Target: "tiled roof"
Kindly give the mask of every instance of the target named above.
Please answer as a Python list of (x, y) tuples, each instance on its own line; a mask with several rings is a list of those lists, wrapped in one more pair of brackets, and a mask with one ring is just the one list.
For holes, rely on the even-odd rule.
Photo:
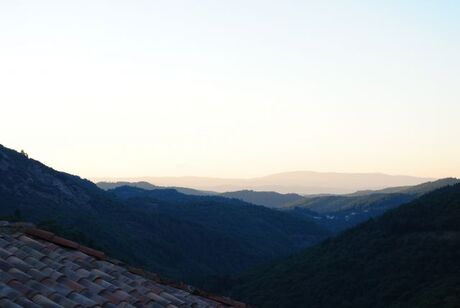
[(245, 305), (227, 298), (211, 295), (187, 285), (163, 279), (152, 273), (146, 272), (141, 269), (124, 266), (122, 262), (107, 258), (104, 253), (57, 236), (50, 232), (34, 228), (32, 224), (0, 222), (0, 307), (171, 307), (246, 307)]

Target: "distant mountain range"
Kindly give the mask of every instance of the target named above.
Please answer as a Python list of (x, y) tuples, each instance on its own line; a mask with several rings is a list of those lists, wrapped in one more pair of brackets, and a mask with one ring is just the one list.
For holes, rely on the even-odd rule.
[(389, 211), (382, 216), (362, 224), (299, 254), (252, 271), (243, 276), (236, 282), (231, 295), (259, 307), (316, 307), (329, 308), (341, 307), (345, 308), (390, 307), (460, 307), (460, 183), (453, 186), (442, 188), (398, 208)]
[(306, 171), (280, 173), (261, 177), (246, 179), (234, 179), (199, 177), (148, 177), (134, 178), (104, 179), (104, 181), (115, 182), (119, 181), (136, 182), (147, 182), (154, 185), (172, 187), (186, 187), (199, 190), (221, 192), (227, 192), (243, 190), (268, 191), (272, 191), (280, 193), (294, 193), (303, 195), (308, 194), (340, 194), (351, 193), (362, 190), (371, 190), (382, 189), (387, 187), (404, 186), (410, 186), (433, 180), (432, 178), (426, 178), (406, 176), (380, 174), (378, 173), (326, 173)]
[(165, 189), (173, 189), (183, 194), (199, 196), (219, 196), (241, 200), (252, 204), (265, 206), (271, 208), (282, 208), (292, 204), (296, 204), (307, 199), (299, 194), (284, 194), (272, 192), (245, 190), (221, 193), (209, 191), (198, 190), (189, 188), (172, 186), (170, 187), (158, 186), (145, 182), (130, 182), (122, 181), (120, 182), (99, 182), (95, 184), (102, 189), (109, 190), (124, 186), (128, 186), (150, 190)]
[(30, 221), (73, 240), (101, 249), (109, 255), (173, 279), (188, 282), (197, 286), (211, 288), (237, 273), (268, 261), (294, 253), (325, 238), (329, 233), (310, 219), (219, 196), (195, 196), (183, 194), (171, 189), (160, 189), (148, 190), (124, 186), (110, 191), (104, 191), (91, 182), (72, 175), (54, 170), (22, 154), (0, 145), (0, 219)]
[(98, 187), (105, 190), (109, 190), (117, 188), (123, 186), (127, 186), (139, 188), (148, 190), (167, 189), (173, 189), (181, 193), (189, 195), (203, 196), (210, 195), (219, 195), (219, 193), (210, 191), (205, 191), (189, 188), (184, 187), (168, 186), (160, 186), (154, 185), (148, 182), (143, 181), (137, 182), (129, 182), (125, 181), (113, 182), (106, 182), (102, 181), (96, 183)]
[[(344, 230), (365, 221), (370, 218), (378, 216), (391, 209), (413, 200), (422, 195), (442, 187), (459, 183), (457, 178), (447, 178), (412, 186), (391, 187), (379, 190), (371, 190), (359, 191), (351, 194), (337, 195), (314, 195), (304, 196), (297, 194), (283, 194), (275, 192), (246, 190), (222, 193), (203, 191), (181, 187), (169, 187), (185, 194), (196, 195), (206, 195), (221, 196), (288, 212), (294, 215), (314, 220), (320, 225), (334, 233)], [(113, 183), (99, 182), (98, 186), (104, 189), (111, 189), (123, 186), (129, 186), (147, 189), (165, 189), (165, 187), (155, 186), (146, 182), (117, 182)]]

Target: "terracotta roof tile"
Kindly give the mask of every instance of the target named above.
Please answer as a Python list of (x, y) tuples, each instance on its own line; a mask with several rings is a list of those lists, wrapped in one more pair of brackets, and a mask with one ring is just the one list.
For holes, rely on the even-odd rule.
[(105, 253), (102, 252), (88, 247), (82, 246), (80, 246), (79, 250), (87, 255), (94, 257), (98, 259), (105, 259)]
[(4, 259), (12, 255), (13, 254), (9, 251), (5, 249), (1, 248), (0, 249), (0, 256), (3, 260)]
[(9, 276), (21, 282), (22, 283), (24, 283), (28, 281), (33, 278), (31, 276), (16, 268), (11, 268), (8, 272)]
[(117, 307), (204, 307), (246, 307), (245, 305), (227, 298), (213, 296), (182, 283), (177, 283), (160, 277), (154, 273), (146, 272), (142, 269), (133, 267), (126, 268), (122, 262), (107, 258), (103, 252), (83, 246), (43, 230), (33, 228), (28, 224), (19, 224), (15, 229), (15, 224), (0, 222), (0, 307), (102, 307), (106, 308)]
[(97, 305), (97, 303), (90, 298), (76, 292), (73, 292), (68, 295), (68, 298), (76, 302), (77, 303), (86, 307), (92, 307)]
[(33, 302), (34, 302), (40, 306), (44, 307), (55, 308), (62, 308), (60, 305), (54, 302), (50, 299), (41, 294), (37, 294), (31, 298)]
[(131, 267), (132, 266), (128, 267), (128, 270), (132, 273), (138, 275), (144, 275), (145, 273), (141, 268)]
[(0, 299), (0, 307), (11, 308), (21, 308), (23, 307), (19, 305), (6, 298), (2, 299)]
[(54, 237), (54, 233), (39, 229), (33, 228), (32, 228), (25, 231), (26, 234), (34, 236), (34, 237), (46, 240), (49, 240), (53, 238)]
[(49, 299), (58, 304), (65, 307), (74, 307), (79, 306), (77, 303), (66, 297), (57, 292), (52, 294), (49, 297)]
[(22, 307), (33, 308), (39, 308), (41, 307), (28, 299), (23, 297), (18, 297), (20, 298), (15, 299), (15, 304), (16, 304)]
[(75, 249), (79, 248), (80, 245), (77, 243), (63, 238), (61, 237), (55, 236), (50, 239), (49, 239), (52, 243), (65, 247)]
[(12, 269), (12, 265), (11, 265), (8, 263), (4, 261), (3, 260), (1, 256), (0, 257), (0, 270), (4, 272), (7, 272), (11, 267)]
[(23, 283), (15, 279), (8, 281), (7, 285), (18, 292), (22, 295), (29, 298), (33, 296), (38, 293), (38, 292), (25, 285), (25, 283)]

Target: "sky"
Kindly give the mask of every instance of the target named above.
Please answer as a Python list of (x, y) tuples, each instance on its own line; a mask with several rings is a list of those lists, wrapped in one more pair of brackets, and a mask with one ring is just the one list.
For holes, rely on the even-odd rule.
[(254, 177), (282, 171), (303, 170), (346, 172), (378, 172), (433, 177), (460, 176), (460, 1), (253, 1), (249, 0), (143, 1), (11, 1), (0, 1), (0, 144), (17, 150), (24, 149), (30, 156), (58, 169), (89, 178), (153, 176), (175, 176)]

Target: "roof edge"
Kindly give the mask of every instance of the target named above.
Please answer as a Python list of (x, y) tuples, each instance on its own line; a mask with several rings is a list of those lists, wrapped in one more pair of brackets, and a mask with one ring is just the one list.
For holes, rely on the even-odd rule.
[(20, 232), (38, 239), (44, 240), (59, 246), (66, 248), (80, 251), (85, 254), (100, 260), (106, 261), (117, 265), (126, 267), (126, 269), (132, 273), (154, 281), (159, 283), (183, 290), (191, 294), (206, 298), (227, 306), (239, 308), (250, 308), (251, 306), (227, 297), (216, 295), (194, 287), (184, 283), (175, 281), (161, 277), (155, 273), (147, 271), (141, 268), (130, 266), (123, 262), (106, 256), (104, 252), (85, 246), (59, 236), (52, 232), (37, 228), (34, 223), (0, 221), (0, 232), (5, 232), (9, 233)]

